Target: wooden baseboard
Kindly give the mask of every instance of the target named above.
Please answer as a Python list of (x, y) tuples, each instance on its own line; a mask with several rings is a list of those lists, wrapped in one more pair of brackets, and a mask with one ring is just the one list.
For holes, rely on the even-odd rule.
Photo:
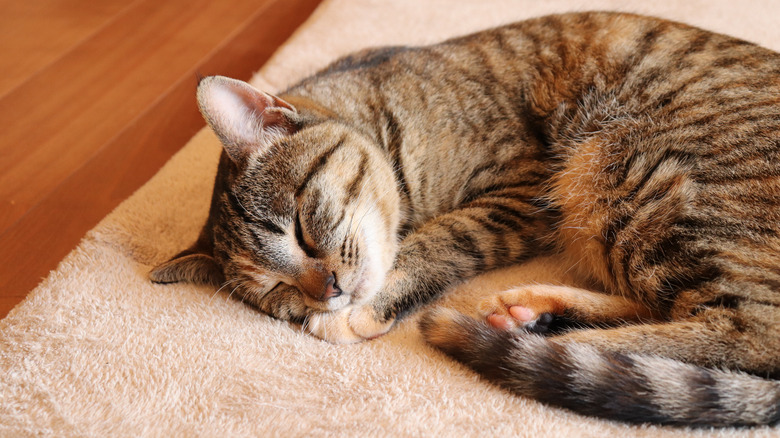
[[(63, 48), (59, 57), (51, 54), (52, 61), (14, 83), (6, 82), (7, 91), (0, 88), (0, 113), (5, 132), (0, 137), (0, 317), (4, 317), (72, 249), (89, 229), (145, 182), (204, 125), (193, 98), (198, 75), (220, 74), (247, 80), (312, 12), (320, 0), (231, 0), (223, 3), (201, 0), (136, 0), (127, 6), (104, 11), (103, 25), (87, 20), (92, 28), (69, 34), (76, 44)], [(85, 0), (68, 0), (70, 5), (95, 5)], [(62, 1), (40, 0), (40, 4), (62, 5)], [(35, 26), (35, 17), (27, 17), (30, 26)], [(25, 56), (18, 49), (12, 56)], [(77, 9), (65, 13), (80, 14)]]

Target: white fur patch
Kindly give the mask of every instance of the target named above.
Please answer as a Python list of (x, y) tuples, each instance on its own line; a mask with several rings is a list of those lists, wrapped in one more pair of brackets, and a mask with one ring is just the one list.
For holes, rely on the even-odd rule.
[(389, 331), (393, 324), (394, 319), (383, 323), (375, 319), (373, 310), (368, 306), (357, 306), (351, 305), (334, 312), (326, 313), (318, 313), (310, 316), (305, 324), (304, 329), (313, 335), (329, 342), (341, 344), (355, 343), (381, 336)]

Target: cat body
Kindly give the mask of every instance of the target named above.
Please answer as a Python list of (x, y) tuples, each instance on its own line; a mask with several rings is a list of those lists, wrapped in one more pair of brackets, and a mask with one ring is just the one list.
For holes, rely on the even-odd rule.
[[(303, 324), (306, 330), (331, 342), (355, 342), (385, 334), (397, 318), (434, 299), (449, 287), (488, 270), (517, 263), (543, 253), (560, 252), (596, 291), (540, 284), (498, 292), (479, 305), (486, 321), (477, 321), (446, 309), (431, 309), (420, 322), (424, 336), (431, 343), (509, 390), (583, 413), (633, 422), (714, 426), (772, 424), (780, 420), (780, 383), (772, 379), (780, 375), (780, 84), (780, 55), (753, 44), (664, 20), (625, 14), (576, 12), (530, 20), (423, 47), (393, 47), (367, 50), (347, 57), (274, 97), (241, 82), (219, 77), (204, 78), (197, 93), (201, 111), (226, 148), (220, 161), (208, 222), (195, 245), (151, 271), (156, 282), (195, 281), (223, 284), (266, 313)], [(579, 330), (550, 330), (557, 320), (574, 320)]]

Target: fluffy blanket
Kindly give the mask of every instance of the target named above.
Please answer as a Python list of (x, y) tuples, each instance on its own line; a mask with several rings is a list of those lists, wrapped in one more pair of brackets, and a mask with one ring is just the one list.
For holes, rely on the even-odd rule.
[[(381, 339), (350, 346), (331, 345), (301, 333), (297, 327), (270, 318), (229, 297), (231, 291), (188, 285), (153, 285), (146, 279), (149, 269), (192, 242), (205, 219), (220, 146), (211, 132), (203, 129), (156, 176), (87, 234), (80, 244), (0, 325), (0, 436), (433, 436), (778, 436), (780, 428), (741, 430), (688, 430), (619, 424), (580, 416), (508, 394), (422, 343), (414, 318), (409, 318)], [(345, 53), (370, 45), (427, 43), (479, 29), (547, 13), (589, 9), (619, 10), (652, 14), (731, 34), (780, 50), (779, 8), (772, 0), (746, 2), (694, 0), (619, 1), (449, 0), (327, 0), (252, 81), (268, 91), (278, 90)], [(575, 283), (553, 260), (536, 260), (526, 265), (485, 275), (460, 287), (461, 293), (445, 300), (468, 311), (475, 296), (486, 291), (529, 282)]]

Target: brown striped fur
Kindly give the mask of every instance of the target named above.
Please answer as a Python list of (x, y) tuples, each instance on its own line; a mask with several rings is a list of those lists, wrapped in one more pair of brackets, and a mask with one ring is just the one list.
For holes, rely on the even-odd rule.
[[(397, 318), (436, 297), (450, 286), (488, 270), (516, 263), (545, 252), (560, 252), (599, 292), (556, 286), (530, 286), (488, 296), (480, 307), (489, 325), (443, 309), (430, 310), (420, 324), (427, 341), (511, 390), (587, 414), (628, 421), (707, 426), (777, 424), (780, 416), (780, 353), (780, 55), (744, 41), (655, 18), (609, 13), (579, 13), (542, 17), (423, 47), (392, 47), (366, 50), (346, 57), (275, 97), (221, 76), (203, 79), (197, 92), (201, 111), (224, 145), (208, 221), (196, 245), (151, 271), (154, 282), (203, 281), (221, 284), (270, 315), (303, 323), (308, 332), (334, 342), (354, 342), (384, 334)], [(518, 318), (517, 308), (532, 313), (532, 320)], [(552, 330), (562, 320), (579, 326)]]

